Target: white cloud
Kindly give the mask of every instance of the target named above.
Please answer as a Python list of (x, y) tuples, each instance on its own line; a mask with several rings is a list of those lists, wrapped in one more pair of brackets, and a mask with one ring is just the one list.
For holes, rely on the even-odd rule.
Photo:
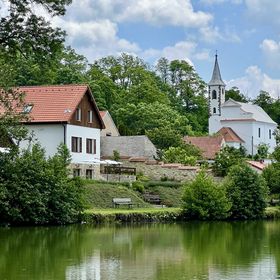
[(280, 79), (274, 79), (270, 77), (266, 74), (262, 72), (260, 68), (257, 66), (251, 66), (246, 69), (245, 76), (235, 79), (231, 80), (227, 82), (227, 88), (232, 88), (230, 87), (237, 86), (241, 91), (241, 92), (248, 96), (253, 98), (257, 96), (258, 95), (260, 90), (264, 90), (270, 93), (272, 97), (274, 97), (275, 98), (279, 96), (280, 92)]
[(266, 64), (267, 63), (269, 67), (279, 69), (280, 67), (279, 60), (280, 62), (280, 43), (270, 39), (265, 39), (260, 45), (261, 50), (262, 50), (266, 60)]
[(222, 4), (223, 3), (229, 2), (233, 4), (240, 4), (244, 1), (242, 0), (200, 0), (201, 3), (208, 5)]
[(237, 43), (241, 42), (241, 39), (236, 32), (234, 28), (226, 25), (223, 31), (221, 31), (216, 25), (215, 27), (211, 26), (206, 26), (199, 29), (200, 34), (201, 36), (201, 40), (202, 40), (208, 43), (217, 43), (217, 41), (223, 41), (228, 42)]
[(165, 57), (169, 60), (186, 60), (190, 65), (194, 66), (193, 60), (208, 60), (209, 58), (209, 50), (203, 49), (205, 50), (197, 50), (197, 44), (191, 41), (181, 41), (176, 43), (176, 44), (172, 46), (168, 46), (162, 49), (149, 49), (141, 53), (141, 56), (148, 60), (153, 61), (157, 60), (161, 57)]
[(280, 1), (272, 0), (244, 0), (245, 3), (247, 7), (249, 14), (253, 20), (258, 21), (265, 22), (278, 25), (280, 24), (280, 19), (279, 15), (280, 11)]
[(67, 21), (56, 17), (53, 21), (53, 25), (64, 28), (68, 34), (66, 43), (72, 46), (78, 53), (82, 53), (84, 55), (88, 58), (90, 62), (95, 59), (112, 54), (113, 55), (123, 52), (132, 53), (136, 53), (140, 51), (139, 46), (135, 43), (130, 42), (117, 36), (118, 29), (116, 24), (108, 20), (104, 20), (84, 22), (80, 23), (75, 21)]
[(149, 24), (160, 25), (169, 25), (189, 27), (199, 27), (207, 25), (212, 19), (212, 15), (201, 11), (194, 11), (191, 0), (144, 0), (132, 0), (128, 1), (118, 0), (74, 0), (72, 5), (69, 8), (66, 17), (81, 21), (86, 21), (94, 19), (109, 19), (115, 22), (145, 22)]

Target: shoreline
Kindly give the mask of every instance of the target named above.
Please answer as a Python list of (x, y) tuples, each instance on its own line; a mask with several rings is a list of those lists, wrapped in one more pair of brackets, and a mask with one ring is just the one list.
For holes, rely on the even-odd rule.
[[(92, 224), (109, 224), (142, 223), (166, 223), (175, 222), (190, 221), (184, 217), (182, 209), (178, 208), (152, 208), (130, 209), (92, 209), (84, 211), (81, 215), (80, 220), (81, 223)], [(280, 219), (280, 207), (268, 207), (265, 211), (264, 216), (261, 220), (269, 220)], [(211, 220), (204, 220), (209, 222)], [(232, 221), (230, 220), (224, 220), (227, 221)]]

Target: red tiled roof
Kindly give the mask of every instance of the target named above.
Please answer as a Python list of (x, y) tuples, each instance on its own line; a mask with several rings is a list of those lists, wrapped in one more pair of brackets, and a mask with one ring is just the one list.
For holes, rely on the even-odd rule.
[(218, 134), (222, 135), (224, 138), (226, 142), (231, 142), (244, 143), (244, 141), (229, 127), (222, 127), (218, 132)]
[(214, 159), (216, 154), (217, 153), (218, 153), (222, 147), (223, 141), (224, 139), (222, 135), (218, 135), (216, 136), (212, 136), (192, 137), (186, 136), (182, 139), (188, 144), (192, 144), (200, 149), (202, 152), (203, 157), (207, 159)]
[(251, 165), (253, 167), (262, 171), (267, 165), (263, 163), (256, 161), (249, 161), (248, 159), (247, 163)]
[[(91, 96), (92, 101), (95, 108), (102, 124), (103, 122), (100, 115), (96, 104), (90, 90), (87, 85), (54, 85), (50, 86), (34, 86), (20, 87), (16, 88), (17, 91), (26, 93), (24, 100), (25, 104), (30, 104), (33, 106), (31, 111), (29, 115), (30, 117), (30, 122), (42, 123), (55, 122), (68, 122), (85, 94), (86, 94), (87, 90)], [(1, 114), (1, 107), (0, 112)], [(2, 111), (3, 114), (3, 108)]]

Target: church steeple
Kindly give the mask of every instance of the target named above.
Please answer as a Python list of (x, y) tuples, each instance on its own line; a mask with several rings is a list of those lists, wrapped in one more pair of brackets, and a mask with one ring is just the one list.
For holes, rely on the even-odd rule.
[(215, 63), (213, 71), (212, 77), (209, 83), (208, 84), (209, 86), (220, 85), (225, 86), (225, 84), (222, 79), (221, 77), (220, 68), (219, 70), (218, 58), (217, 58), (218, 56), (216, 52), (215, 59)]
[(218, 56), (216, 52), (215, 58), (215, 62), (211, 80), (208, 84), (209, 94), (209, 115), (211, 116), (216, 115), (220, 116), (221, 114), (221, 106), (225, 101), (225, 86), (226, 86), (222, 79), (218, 62)]

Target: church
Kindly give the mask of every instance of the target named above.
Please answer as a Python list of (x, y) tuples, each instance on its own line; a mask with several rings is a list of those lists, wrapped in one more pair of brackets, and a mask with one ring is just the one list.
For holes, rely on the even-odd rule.
[(266, 144), (269, 148), (269, 153), (273, 152), (273, 151), (276, 146), (276, 141), (274, 132), (277, 128), (277, 125), (262, 108), (254, 104), (238, 102), (232, 99), (225, 101), (225, 88), (226, 86), (222, 79), (218, 62), (217, 54), (216, 53), (214, 67), (212, 77), (208, 84), (209, 104), (209, 136), (203, 137), (184, 137), (185, 142), (194, 144), (203, 150), (204, 155), (210, 154), (213, 156), (204, 156), (207, 158), (213, 158), (214, 150), (212, 154), (207, 150), (211, 149), (210, 143), (216, 143), (211, 145), (216, 148), (216, 152), (224, 145), (232, 146), (238, 149), (242, 144), (249, 155), (256, 155), (259, 144)]
[(225, 84), (222, 79), (216, 54), (215, 59), (215, 63), (211, 80), (208, 84), (209, 98), (209, 134), (211, 135), (218, 132), (220, 129), (228, 127), (232, 129), (243, 141), (243, 145), (246, 149), (248, 154), (252, 154), (255, 155), (259, 144), (267, 144), (269, 147), (269, 152), (273, 152), (276, 145), (276, 142), (274, 132), (277, 128), (277, 125), (262, 108), (254, 104), (238, 102), (232, 99), (225, 101)]

